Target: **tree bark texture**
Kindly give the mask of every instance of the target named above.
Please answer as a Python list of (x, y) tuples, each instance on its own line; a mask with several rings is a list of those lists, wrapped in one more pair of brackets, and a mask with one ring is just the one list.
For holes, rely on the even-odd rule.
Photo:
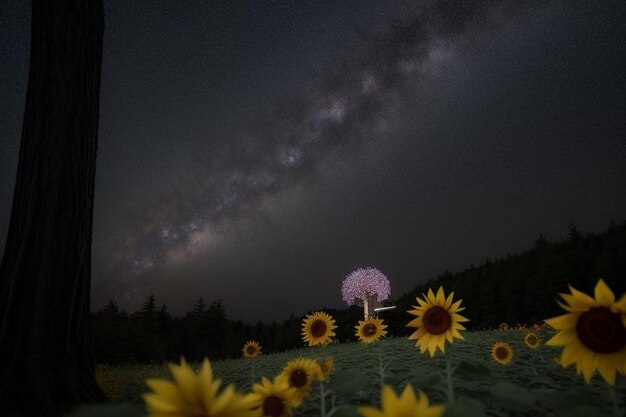
[(94, 185), (97, 147), (100, 79), (104, 17), (102, 0), (33, 0), (32, 7), (31, 47), (29, 77), (18, 167), (6, 247), (0, 268), (0, 416), (59, 416), (79, 404), (104, 399), (96, 383), (88, 329), (90, 298), (91, 247)]

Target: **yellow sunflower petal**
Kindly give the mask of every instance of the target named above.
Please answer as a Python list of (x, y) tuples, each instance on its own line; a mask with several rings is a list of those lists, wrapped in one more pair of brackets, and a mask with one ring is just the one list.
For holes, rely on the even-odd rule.
[(589, 351), (584, 351), (582, 358), (581, 369), (586, 383), (589, 383), (597, 366), (598, 359), (597, 354)]
[(419, 329), (415, 331), (410, 335), (409, 335), (408, 339), (411, 340), (418, 340), (420, 337), (418, 333), (421, 329)]
[[(446, 338), (442, 335), (437, 339), (438, 341), (437, 346), (442, 352), (445, 350), (445, 346)], [(446, 334), (449, 334), (451, 332), (446, 332)]]
[(462, 334), (455, 328), (454, 327), (450, 329), (451, 334), (452, 332), (453, 337), (462, 340), (464, 340), (464, 338)]
[(577, 340), (577, 336), (575, 328), (571, 328), (569, 329), (563, 330), (559, 332), (546, 342), (547, 345), (552, 346), (558, 346), (567, 345)]
[(612, 306), (611, 310), (615, 312), (618, 312), (624, 314), (626, 313), (626, 293), (621, 296), (621, 298)]
[(604, 281), (603, 279), (599, 279), (594, 289), (594, 293), (596, 301), (602, 306), (607, 307), (611, 307), (615, 301), (615, 297), (614, 294)]
[(428, 343), (428, 351), (431, 357), (435, 357), (433, 356), (435, 355), (438, 342), (437, 338), (431, 338), (431, 339)]
[(438, 305), (443, 306), (445, 305), (445, 297), (443, 287), (440, 286), (435, 297)]
[(575, 327), (578, 317), (576, 314), (569, 313), (567, 314), (544, 320), (545, 324), (546, 323), (555, 329), (560, 330)]
[[(597, 302), (590, 296), (580, 291), (579, 291), (570, 285), (569, 288), (572, 295), (576, 300), (577, 304), (581, 304), (587, 307), (597, 306)], [(569, 304), (573, 306), (571, 303)]]
[(396, 399), (396, 395), (393, 389), (391, 386), (385, 385), (382, 392), (381, 399), (381, 404), (384, 410), (385, 409), (389, 408), (394, 405)]
[(574, 312), (575, 310), (569, 305), (558, 300), (556, 300), (557, 304), (564, 310), (568, 312)]
[(162, 413), (175, 413), (179, 411), (179, 406), (177, 403), (173, 403), (158, 395), (159, 394), (150, 393), (144, 394), (142, 396), (149, 410)]
[(202, 395), (202, 400), (204, 405), (206, 409), (210, 409), (210, 408), (218, 394), (221, 383), (219, 379), (214, 381), (210, 384), (208, 388), (203, 388)]
[(429, 302), (433, 305), (435, 305), (437, 304), (435, 295), (434, 294), (432, 290), (433, 289), (429, 289), (428, 291), (427, 298)]
[(417, 300), (420, 305), (420, 307), (427, 307), (429, 305), (427, 301), (425, 300), (426, 296), (424, 296), (424, 299), (418, 298), (417, 299)]
[(459, 311), (463, 311), (460, 308), (460, 306), (462, 302), (462, 300), (458, 300), (452, 304), (449, 309), (450, 314), (451, 313), (455, 313)]
[(598, 371), (603, 378), (609, 385), (614, 386), (615, 384), (617, 369), (616, 367), (606, 361), (598, 361)]
[(451, 315), (454, 321), (459, 322), (467, 322), (471, 321), (467, 318), (456, 313), (454, 313)]
[(578, 345), (574, 344), (569, 345), (565, 346), (562, 353), (560, 362), (563, 367), (566, 367), (576, 362), (580, 358), (582, 357), (582, 352)]
[[(417, 317), (409, 322), (405, 327), (418, 327), (422, 326), (423, 322), (423, 320), (421, 317)], [(357, 326), (358, 329), (361, 326)]]
[(571, 294), (562, 293), (560, 295), (563, 299), (570, 307), (569, 311), (581, 311), (586, 310), (597, 305), (597, 303), (591, 298), (580, 299), (575, 296)]
[(195, 403), (199, 395), (198, 385), (196, 383), (197, 377), (193, 371), (183, 359), (180, 366), (174, 365), (170, 366), (170, 369), (178, 386), (180, 386), (180, 389), (184, 397), (191, 403)]
[(161, 397), (165, 400), (174, 403), (179, 403), (185, 400), (177, 386), (173, 383), (167, 380), (151, 378), (146, 380), (146, 384), (153, 390), (155, 394)]
[(200, 388), (203, 392), (208, 389), (213, 382), (213, 375), (211, 366), (207, 358), (205, 358), (202, 363), (199, 374)]
[(420, 390), (418, 392), (418, 399), (417, 404), (418, 402), (418, 407), (423, 408), (427, 408), (429, 405), (429, 401), (427, 396)]
[(424, 332), (419, 339), (419, 342), (424, 344), (427, 345), (428, 345), (430, 341), (433, 337), (434, 336), (429, 333), (425, 332), (425, 329)]
[(222, 391), (218, 397), (211, 406), (211, 410), (215, 415), (219, 415), (231, 402), (235, 397), (235, 390), (234, 385), (230, 384)]
[(453, 329), (462, 330), (466, 330), (466, 329), (462, 324), (458, 323), (454, 323), (452, 327)]
[(400, 397), (400, 405), (403, 410), (410, 410), (414, 405), (417, 402), (413, 388), (407, 384), (404, 389)]

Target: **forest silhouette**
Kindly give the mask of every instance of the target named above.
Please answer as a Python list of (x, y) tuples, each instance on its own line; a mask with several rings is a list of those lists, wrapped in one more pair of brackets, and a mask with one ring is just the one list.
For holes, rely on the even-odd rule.
[[(626, 291), (626, 222), (618, 226), (612, 222), (608, 229), (600, 234), (582, 234), (574, 224), (570, 224), (568, 238), (560, 241), (550, 242), (540, 233), (532, 249), (492, 260), (488, 259), (480, 266), (474, 266), (457, 273), (445, 272), (405, 293), (390, 303), (398, 308), (380, 314), (388, 326), (388, 336), (406, 337), (412, 330), (405, 327), (409, 317), (406, 312), (416, 303), (415, 298), (428, 290), (443, 286), (446, 291), (455, 291), (455, 298), (463, 299), (467, 317), (472, 321), (466, 324), (469, 329), (482, 329), (497, 328), (501, 322), (530, 325), (559, 314), (559, 308), (555, 301), (555, 295), (567, 291), (569, 285), (587, 293), (591, 292), (598, 278), (603, 278), (617, 295)], [(129, 314), (119, 308), (114, 300), (92, 314), (91, 320), (97, 362), (111, 364), (178, 360), (181, 355), (190, 360), (200, 360), (207, 356), (214, 360), (241, 356), (241, 348), (247, 340), (255, 339), (261, 343), (264, 353), (278, 352), (302, 347), (300, 331), (303, 316), (292, 315), (281, 323), (276, 322), (251, 324), (229, 318), (221, 299), (208, 303), (202, 298), (195, 303), (190, 312), (175, 318), (169, 313), (166, 305), (159, 305), (152, 294), (140, 310)], [(363, 317), (362, 308), (353, 306), (345, 309), (319, 308), (337, 319), (337, 342), (357, 341), (353, 328)]]

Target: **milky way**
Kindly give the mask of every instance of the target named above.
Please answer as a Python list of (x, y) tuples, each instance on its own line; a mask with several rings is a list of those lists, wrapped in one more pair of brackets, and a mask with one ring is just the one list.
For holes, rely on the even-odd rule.
[(109, 258), (106, 275), (116, 277), (127, 292), (137, 291), (142, 285), (141, 277), (151, 270), (188, 259), (195, 253), (206, 249), (219, 238), (220, 225), (258, 203), (264, 198), (285, 189), (315, 171), (320, 163), (331, 153), (341, 149), (358, 149), (359, 145), (375, 139), (384, 127), (398, 95), (406, 87), (420, 81), (434, 64), (452, 55), (457, 44), (502, 24), (527, 3), (520, 2), (481, 2), (447, 1), (402, 11), (402, 17), (389, 22), (386, 29), (361, 33), (339, 52), (340, 59), (296, 93), (287, 98), (242, 138), (234, 138), (227, 152), (218, 156), (189, 182), (167, 195), (162, 195), (152, 209), (133, 222), (138, 226), (128, 229), (107, 254)]

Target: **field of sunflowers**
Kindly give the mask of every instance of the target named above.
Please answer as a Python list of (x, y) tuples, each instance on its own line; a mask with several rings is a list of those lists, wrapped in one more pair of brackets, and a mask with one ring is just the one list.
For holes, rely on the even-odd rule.
[(340, 344), (333, 341), (334, 319), (322, 311), (308, 315), (302, 325), (302, 336), (307, 348), (263, 356), (259, 342), (251, 341), (242, 346), (242, 358), (214, 362), (169, 364), (149, 366), (99, 367), (97, 373), (100, 384), (113, 401), (130, 403), (81, 409), (72, 416), (145, 416), (161, 417), (213, 416), (270, 417), (307, 416), (334, 417), (361, 416), (365, 417), (514, 416), (624, 416), (626, 393), (626, 294), (618, 299), (603, 281), (599, 280), (591, 296), (570, 288), (570, 294), (561, 294), (562, 315), (531, 326), (501, 324), (498, 330), (468, 332), (462, 324), (472, 318), (463, 316), (462, 301), (440, 289), (423, 294), (407, 317), (407, 325), (416, 329), (409, 338), (385, 338), (384, 318), (369, 317), (355, 324), (355, 332), (361, 343)]

